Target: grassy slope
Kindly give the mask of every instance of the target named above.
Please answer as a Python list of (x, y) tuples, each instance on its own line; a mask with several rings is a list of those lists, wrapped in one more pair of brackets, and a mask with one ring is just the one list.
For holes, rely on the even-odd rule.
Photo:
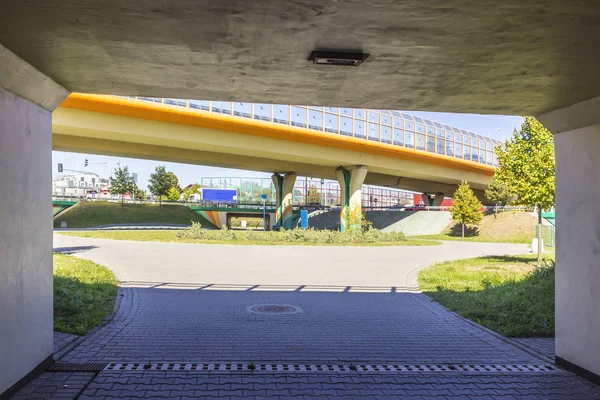
[[(419, 236), (417, 237), (438, 240), (459, 240), (483, 242), (519, 243), (530, 244), (533, 237), (535, 237), (537, 219), (529, 213), (508, 211), (495, 214), (485, 215), (477, 231), (470, 229), (466, 229), (464, 240), (461, 236), (461, 227), (452, 223), (443, 233), (436, 235)], [(542, 230), (545, 243), (550, 243), (550, 230), (545, 226)]]
[(82, 335), (102, 322), (108, 314), (112, 311), (117, 293), (117, 281), (112, 272), (106, 268), (92, 262), (65, 255), (54, 254), (54, 330), (57, 331)]
[(554, 337), (554, 256), (546, 256), (544, 268), (537, 269), (534, 256), (526, 256), (494, 256), (469, 259), (437, 264), (419, 272), (418, 280), (421, 290), (435, 300), (459, 314), (506, 336), (517, 337)]
[(313, 245), (346, 246), (420, 246), (439, 245), (439, 242), (427, 240), (417, 240), (409, 239), (405, 242), (390, 242), (368, 243), (356, 244), (358, 243), (338, 244), (319, 244), (295, 242), (265, 242), (254, 240), (237, 240), (233, 241), (225, 240), (200, 240), (181, 238), (176, 237), (178, 231), (156, 230), (128, 230), (113, 230), (109, 231), (91, 231), (69, 232), (61, 232), (62, 235), (66, 235), (79, 237), (123, 240), (146, 241), (169, 242), (192, 243), (221, 244), (252, 245)]
[(160, 209), (158, 205), (150, 204), (126, 204), (122, 208), (120, 203), (98, 202), (89, 202), (87, 203), (82, 203), (62, 217), (54, 221), (55, 227), (60, 227), (60, 221), (66, 221), (69, 228), (84, 228), (112, 224), (158, 223), (173, 224), (189, 224), (193, 221), (200, 221), (200, 216), (185, 206), (177, 205), (164, 205)]

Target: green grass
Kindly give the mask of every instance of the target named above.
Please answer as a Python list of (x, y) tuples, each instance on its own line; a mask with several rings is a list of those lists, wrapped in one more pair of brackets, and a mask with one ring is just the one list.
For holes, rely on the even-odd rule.
[(537, 269), (536, 256), (526, 255), (524, 256), (495, 256), (475, 258), (437, 264), (427, 268), (419, 272), (418, 279), (421, 290), (433, 299), (455, 312), (503, 335), (511, 337), (554, 337), (554, 255), (545, 255), (543, 268)]
[[(532, 215), (525, 212), (519, 212), (508, 211), (495, 214), (484, 215), (483, 219), (479, 227), (467, 227), (465, 230), (465, 238), (461, 238), (461, 225), (453, 223), (440, 234), (432, 235), (414, 236), (417, 238), (437, 240), (453, 240), (475, 242), (519, 243), (524, 244), (531, 244), (532, 240), (535, 236), (537, 219)], [(545, 245), (550, 243), (551, 235), (549, 227), (545, 226), (541, 229)]]
[[(424, 246), (439, 245), (439, 242), (427, 240), (409, 239), (404, 242), (387, 242), (365, 243), (351, 243), (339, 244), (291, 242), (271, 242), (256, 240), (202, 240), (183, 238), (177, 238), (178, 231), (170, 230), (99, 230), (95, 231), (60, 232), (61, 235), (76, 236), (76, 237), (141, 241), (168, 242), (187, 243), (210, 244), (260, 245), (312, 245), (335, 246)], [(260, 236), (260, 231), (254, 233)]]
[(82, 202), (72, 210), (66, 213), (61, 217), (54, 221), (54, 227), (60, 227), (61, 221), (67, 221), (67, 228), (86, 228), (112, 224), (137, 224), (150, 223), (183, 224), (189, 225), (193, 221), (202, 221), (199, 215), (185, 206), (179, 205), (163, 205), (160, 208), (158, 204), (125, 204), (123, 208), (120, 203), (102, 202)]
[(105, 318), (112, 311), (117, 293), (117, 280), (111, 271), (107, 268), (89, 261), (61, 254), (54, 254), (54, 331), (83, 335), (96, 326), (102, 323)]

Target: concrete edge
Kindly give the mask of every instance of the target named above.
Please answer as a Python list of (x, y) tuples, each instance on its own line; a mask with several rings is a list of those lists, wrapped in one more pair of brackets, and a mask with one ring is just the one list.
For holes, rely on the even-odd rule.
[(576, 364), (570, 362), (558, 356), (555, 356), (555, 361), (556, 365), (579, 376), (597, 385), (600, 385), (600, 375), (594, 373)]
[(28, 384), (39, 376), (49, 368), (55, 362), (54, 360), (53, 353), (41, 362), (22, 378), (2, 393), (0, 393), (0, 400), (8, 400), (14, 395)]
[(51, 112), (59, 106), (63, 100), (67, 98), (70, 92), (8, 49), (0, 44), (0, 86), (8, 91), (33, 103)]

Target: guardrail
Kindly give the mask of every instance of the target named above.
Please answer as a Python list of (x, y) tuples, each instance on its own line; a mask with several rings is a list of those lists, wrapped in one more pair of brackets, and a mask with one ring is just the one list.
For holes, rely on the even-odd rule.
[[(165, 205), (176, 205), (200, 207), (226, 208), (242, 208), (261, 209), (265, 206), (272, 209), (276, 206), (274, 202), (267, 201), (263, 206), (263, 201), (239, 203), (235, 202), (189, 201), (173, 201), (163, 200), (161, 203)], [(452, 206), (436, 206), (414, 205), (388, 206), (376, 206), (362, 205), (362, 211), (449, 211)], [(64, 196), (52, 196), (53, 201), (74, 201), (105, 202), (120, 203), (121, 199), (94, 198), (96, 199), (78, 197)], [(532, 211), (530, 207), (522, 206), (484, 206), (481, 211), (486, 212), (523, 211), (523, 212)], [(336, 210), (340, 208), (340, 205), (335, 205), (327, 206), (312, 203), (307, 205), (301, 204), (292, 204), (294, 210), (307, 209), (310, 211), (323, 210)], [(130, 204), (158, 204), (159, 200), (141, 200), (125, 199), (124, 202)]]

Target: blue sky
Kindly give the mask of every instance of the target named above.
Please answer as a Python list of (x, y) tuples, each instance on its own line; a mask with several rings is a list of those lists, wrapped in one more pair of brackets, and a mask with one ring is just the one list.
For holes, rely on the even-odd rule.
[[(225, 176), (248, 177), (270, 177), (270, 174), (258, 172), (192, 165), (145, 160), (94, 155), (62, 152), (53, 152), (53, 176), (58, 174), (57, 169), (57, 163), (63, 163), (65, 169), (82, 170), (97, 173), (104, 179), (108, 176), (109, 166), (114, 169), (119, 161), (122, 166), (129, 166), (129, 171), (138, 173), (138, 185), (145, 189), (149, 176), (157, 165), (165, 165), (168, 171), (172, 171), (178, 176), (181, 186), (185, 186), (191, 183), (199, 182), (202, 177), (221, 177)], [(523, 121), (523, 117), (515, 116), (485, 115), (427, 112), (410, 111), (406, 113), (464, 129), (500, 140), (507, 140), (512, 134), (514, 129), (519, 128)], [(84, 168), (84, 159), (89, 161), (88, 167)]]

